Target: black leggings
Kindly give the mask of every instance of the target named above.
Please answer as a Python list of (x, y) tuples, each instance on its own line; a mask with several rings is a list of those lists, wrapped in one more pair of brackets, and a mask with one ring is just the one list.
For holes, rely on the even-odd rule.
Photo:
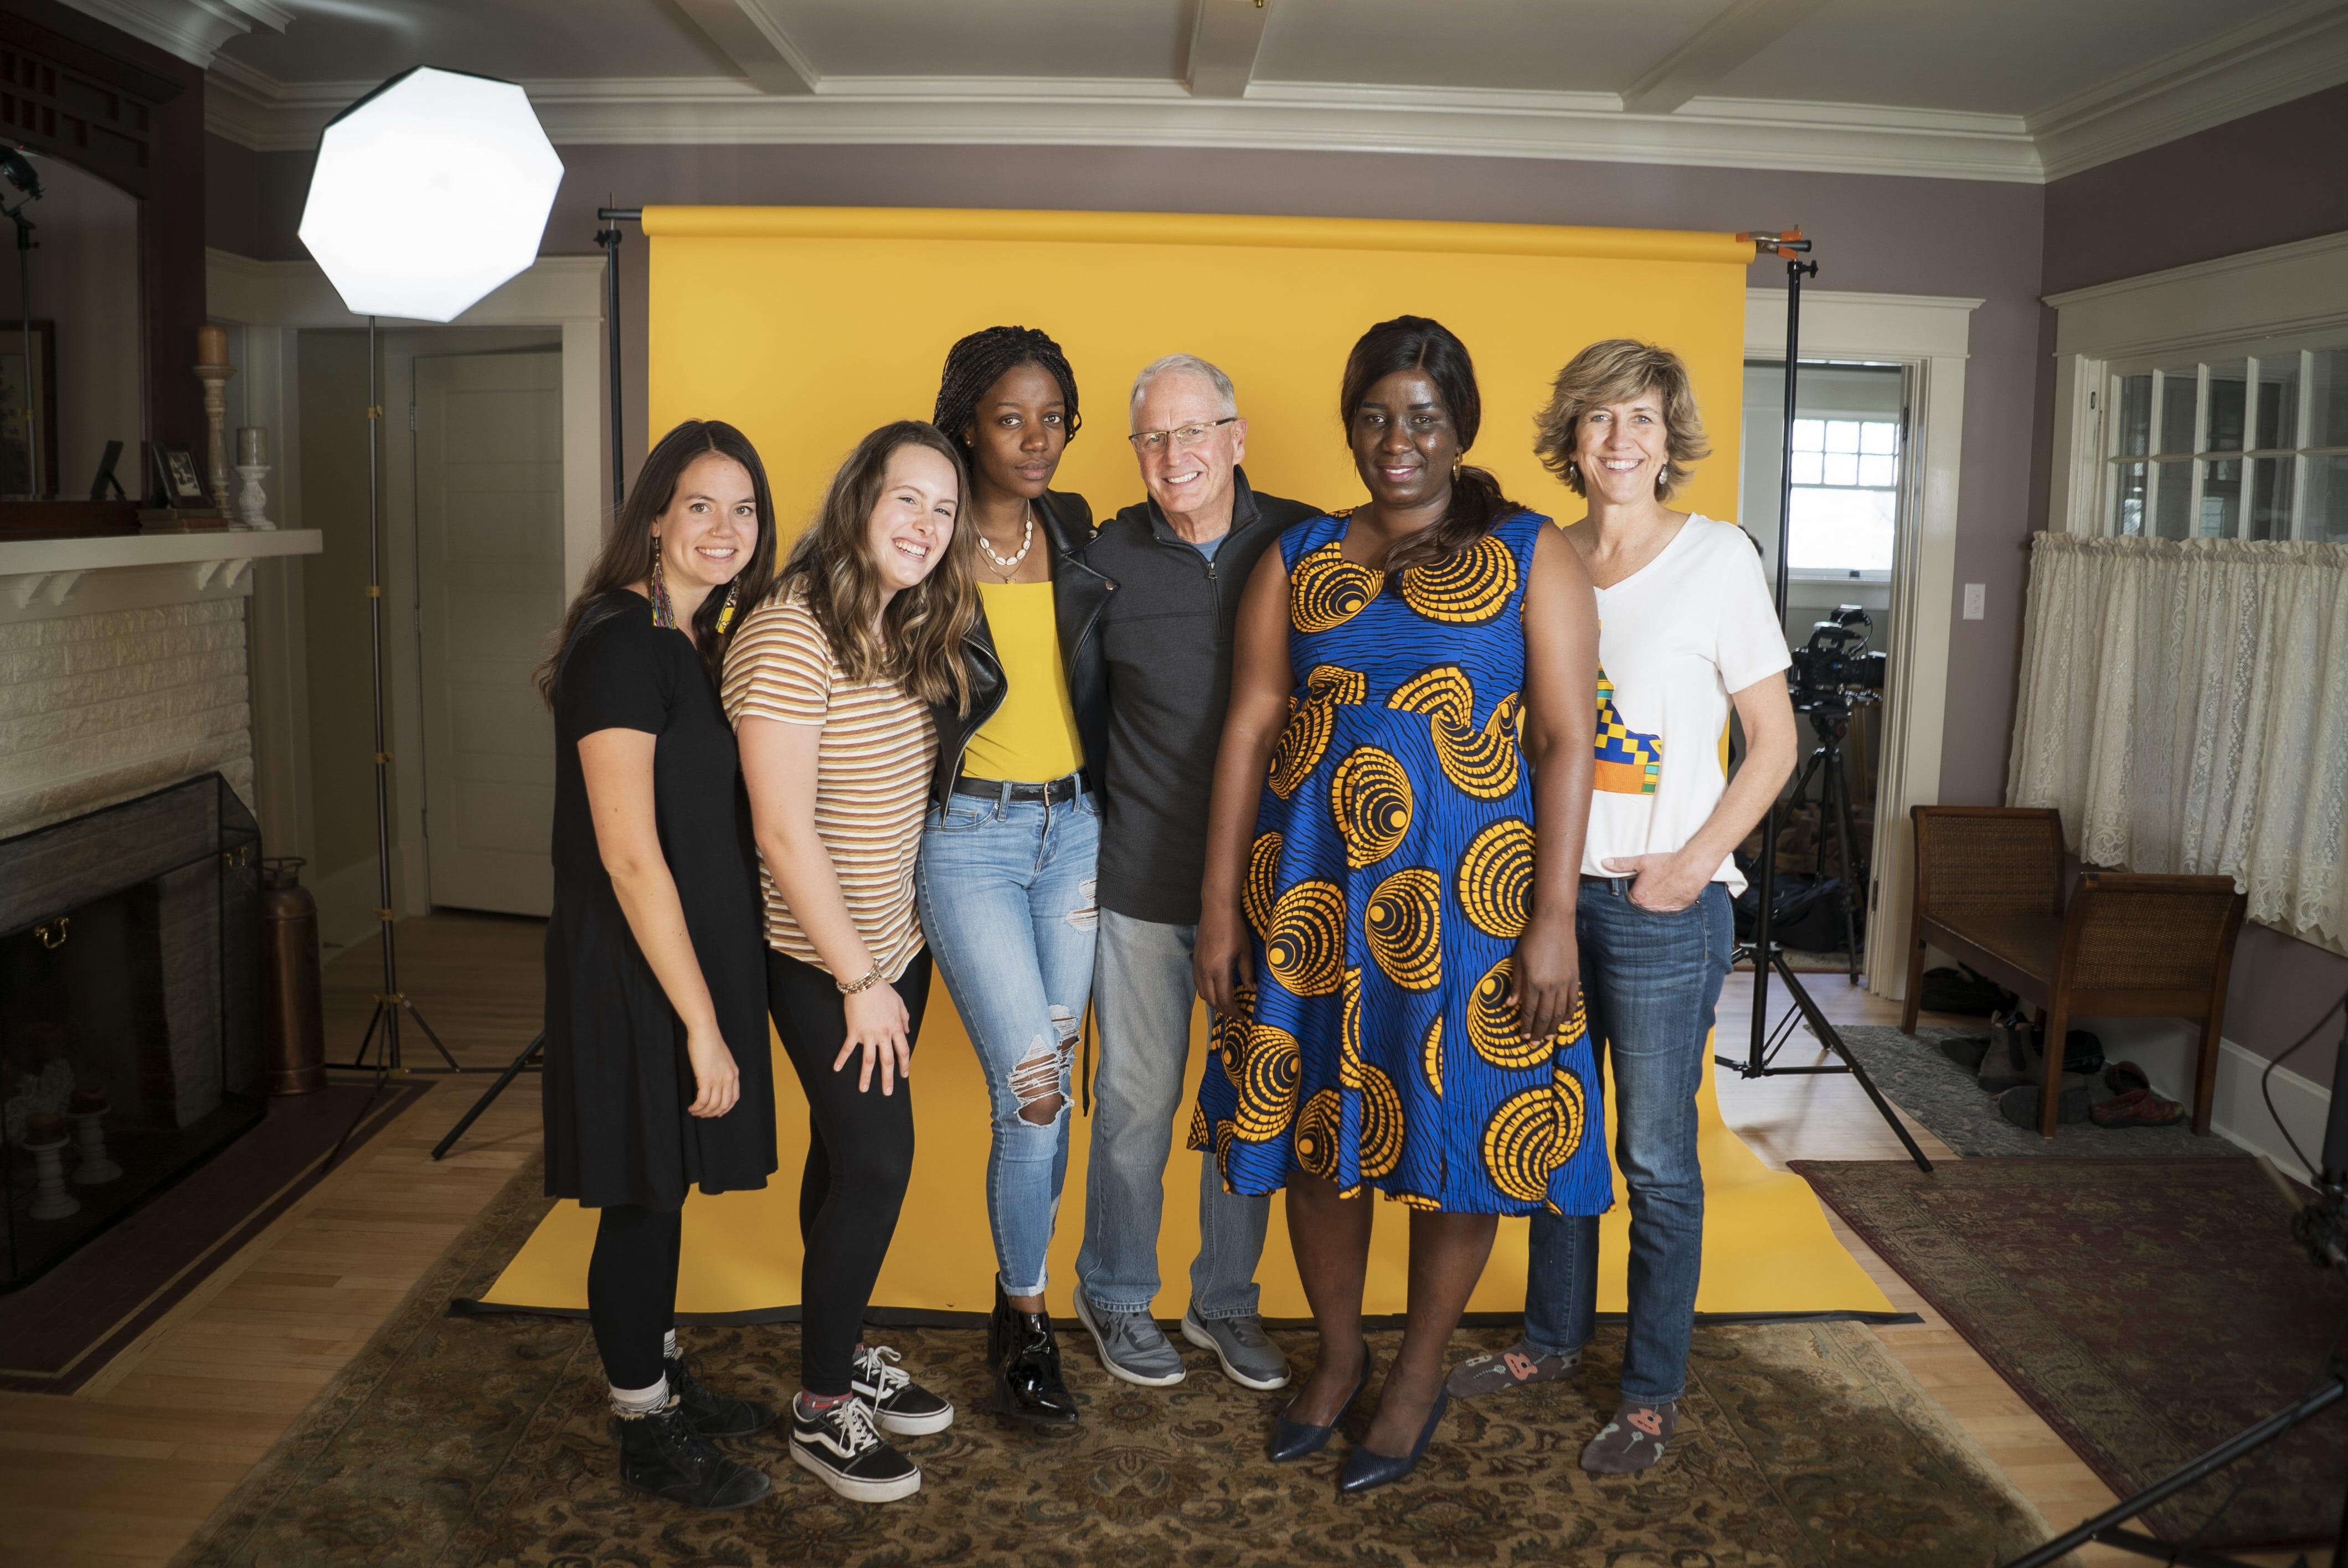
[[(835, 1396), (850, 1393), (852, 1358), (869, 1301), (895, 1228), (911, 1168), (914, 1141), (909, 1083), (901, 1079), (884, 1097), (877, 1067), (870, 1091), (860, 1092), (860, 1054), (835, 1072), (832, 1064), (846, 1039), (844, 999), (828, 971), (770, 950), (767, 954), (770, 1009), (777, 1031), (807, 1094), (810, 1114), (809, 1149), (799, 1197), (803, 1245), (801, 1381), (812, 1395)], [(909, 1048), (920, 1029), (932, 969), (926, 950), (914, 958), (893, 985), (909, 1015)]]
[(586, 1279), (590, 1322), (609, 1384), (618, 1389), (647, 1389), (663, 1376), (664, 1337), (674, 1324), (681, 1245), (681, 1209), (659, 1209), (631, 1205), (602, 1206)]

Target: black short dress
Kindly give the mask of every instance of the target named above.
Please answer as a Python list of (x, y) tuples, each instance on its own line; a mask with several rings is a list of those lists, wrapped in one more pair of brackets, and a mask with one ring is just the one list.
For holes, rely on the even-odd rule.
[[(692, 1184), (708, 1193), (762, 1187), (778, 1164), (761, 920), (754, 845), (734, 734), (695, 650), (682, 631), (654, 627), (647, 600), (620, 589), (594, 602), (564, 652), (555, 689), (556, 782), (552, 840), (554, 902), (546, 938), (545, 1059), (542, 1085), (547, 1194), (593, 1206), (677, 1207)], [(629, 928), (598, 849), (577, 744), (582, 736), (618, 727), (654, 734), (656, 824), (697, 959), (740, 1076), (739, 1102), (724, 1116), (708, 1120), (686, 1114), (696, 1093), (682, 1023)]]

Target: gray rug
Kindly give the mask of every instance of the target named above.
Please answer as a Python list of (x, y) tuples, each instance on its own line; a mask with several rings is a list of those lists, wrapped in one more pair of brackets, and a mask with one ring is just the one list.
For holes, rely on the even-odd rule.
[[(1986, 1021), (1977, 1029), (1921, 1027), (1913, 1038), (1890, 1026), (1838, 1026), (1843, 1040), (1886, 1096), (1963, 1157), (2011, 1155), (2081, 1158), (2174, 1157), (2186, 1156), (2243, 1157), (2243, 1151), (2222, 1136), (2193, 1136), (2188, 1119), (2160, 1128), (2105, 1129), (2091, 1122), (2064, 1123), (2052, 1140), (2012, 1124), (2001, 1116), (1995, 1100), (1977, 1087), (1973, 1076), (1943, 1056), (1937, 1042), (1945, 1036), (1985, 1031)], [(2100, 1101), (2110, 1093), (2097, 1080), (2092, 1093)]]

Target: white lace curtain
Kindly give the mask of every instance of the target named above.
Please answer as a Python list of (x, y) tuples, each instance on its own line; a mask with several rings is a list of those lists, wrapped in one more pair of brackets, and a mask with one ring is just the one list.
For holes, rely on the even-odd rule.
[(2341, 953), (2348, 949), (2348, 546), (2035, 535), (2007, 803), (2059, 808), (2070, 845), (2086, 864), (2139, 871), (2229, 875), (2249, 894), (2249, 917)]

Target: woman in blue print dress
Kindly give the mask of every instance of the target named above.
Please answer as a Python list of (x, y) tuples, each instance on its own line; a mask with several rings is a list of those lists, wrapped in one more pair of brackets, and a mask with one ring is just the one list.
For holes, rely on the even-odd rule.
[(1274, 1427), (1272, 1457), (1290, 1460), (1317, 1450), (1371, 1377), (1359, 1315), (1375, 1189), (1412, 1208), (1407, 1327), (1365, 1441), (1346, 1458), (1340, 1484), (1359, 1491), (1408, 1473), (1441, 1420), (1445, 1349), (1488, 1256), (1499, 1214), (1601, 1213), (1611, 1199), (1599, 1082), (1581, 1019), (1573, 917), (1590, 797), (1597, 626), (1592, 587), (1571, 546), (1543, 518), (1504, 498), (1494, 477), (1460, 461), (1478, 431), (1480, 403), (1466, 347), (1435, 321), (1405, 316), (1374, 327), (1354, 346), (1340, 406), (1368, 505), (1292, 526), (1251, 574), (1240, 613), (1231, 705), (1216, 771), (1196, 963), (1199, 989), (1215, 1013), (1214, 1043), (1189, 1134), (1241, 1194), (1286, 1189), (1290, 1235), (1320, 1337), (1319, 1364)]

